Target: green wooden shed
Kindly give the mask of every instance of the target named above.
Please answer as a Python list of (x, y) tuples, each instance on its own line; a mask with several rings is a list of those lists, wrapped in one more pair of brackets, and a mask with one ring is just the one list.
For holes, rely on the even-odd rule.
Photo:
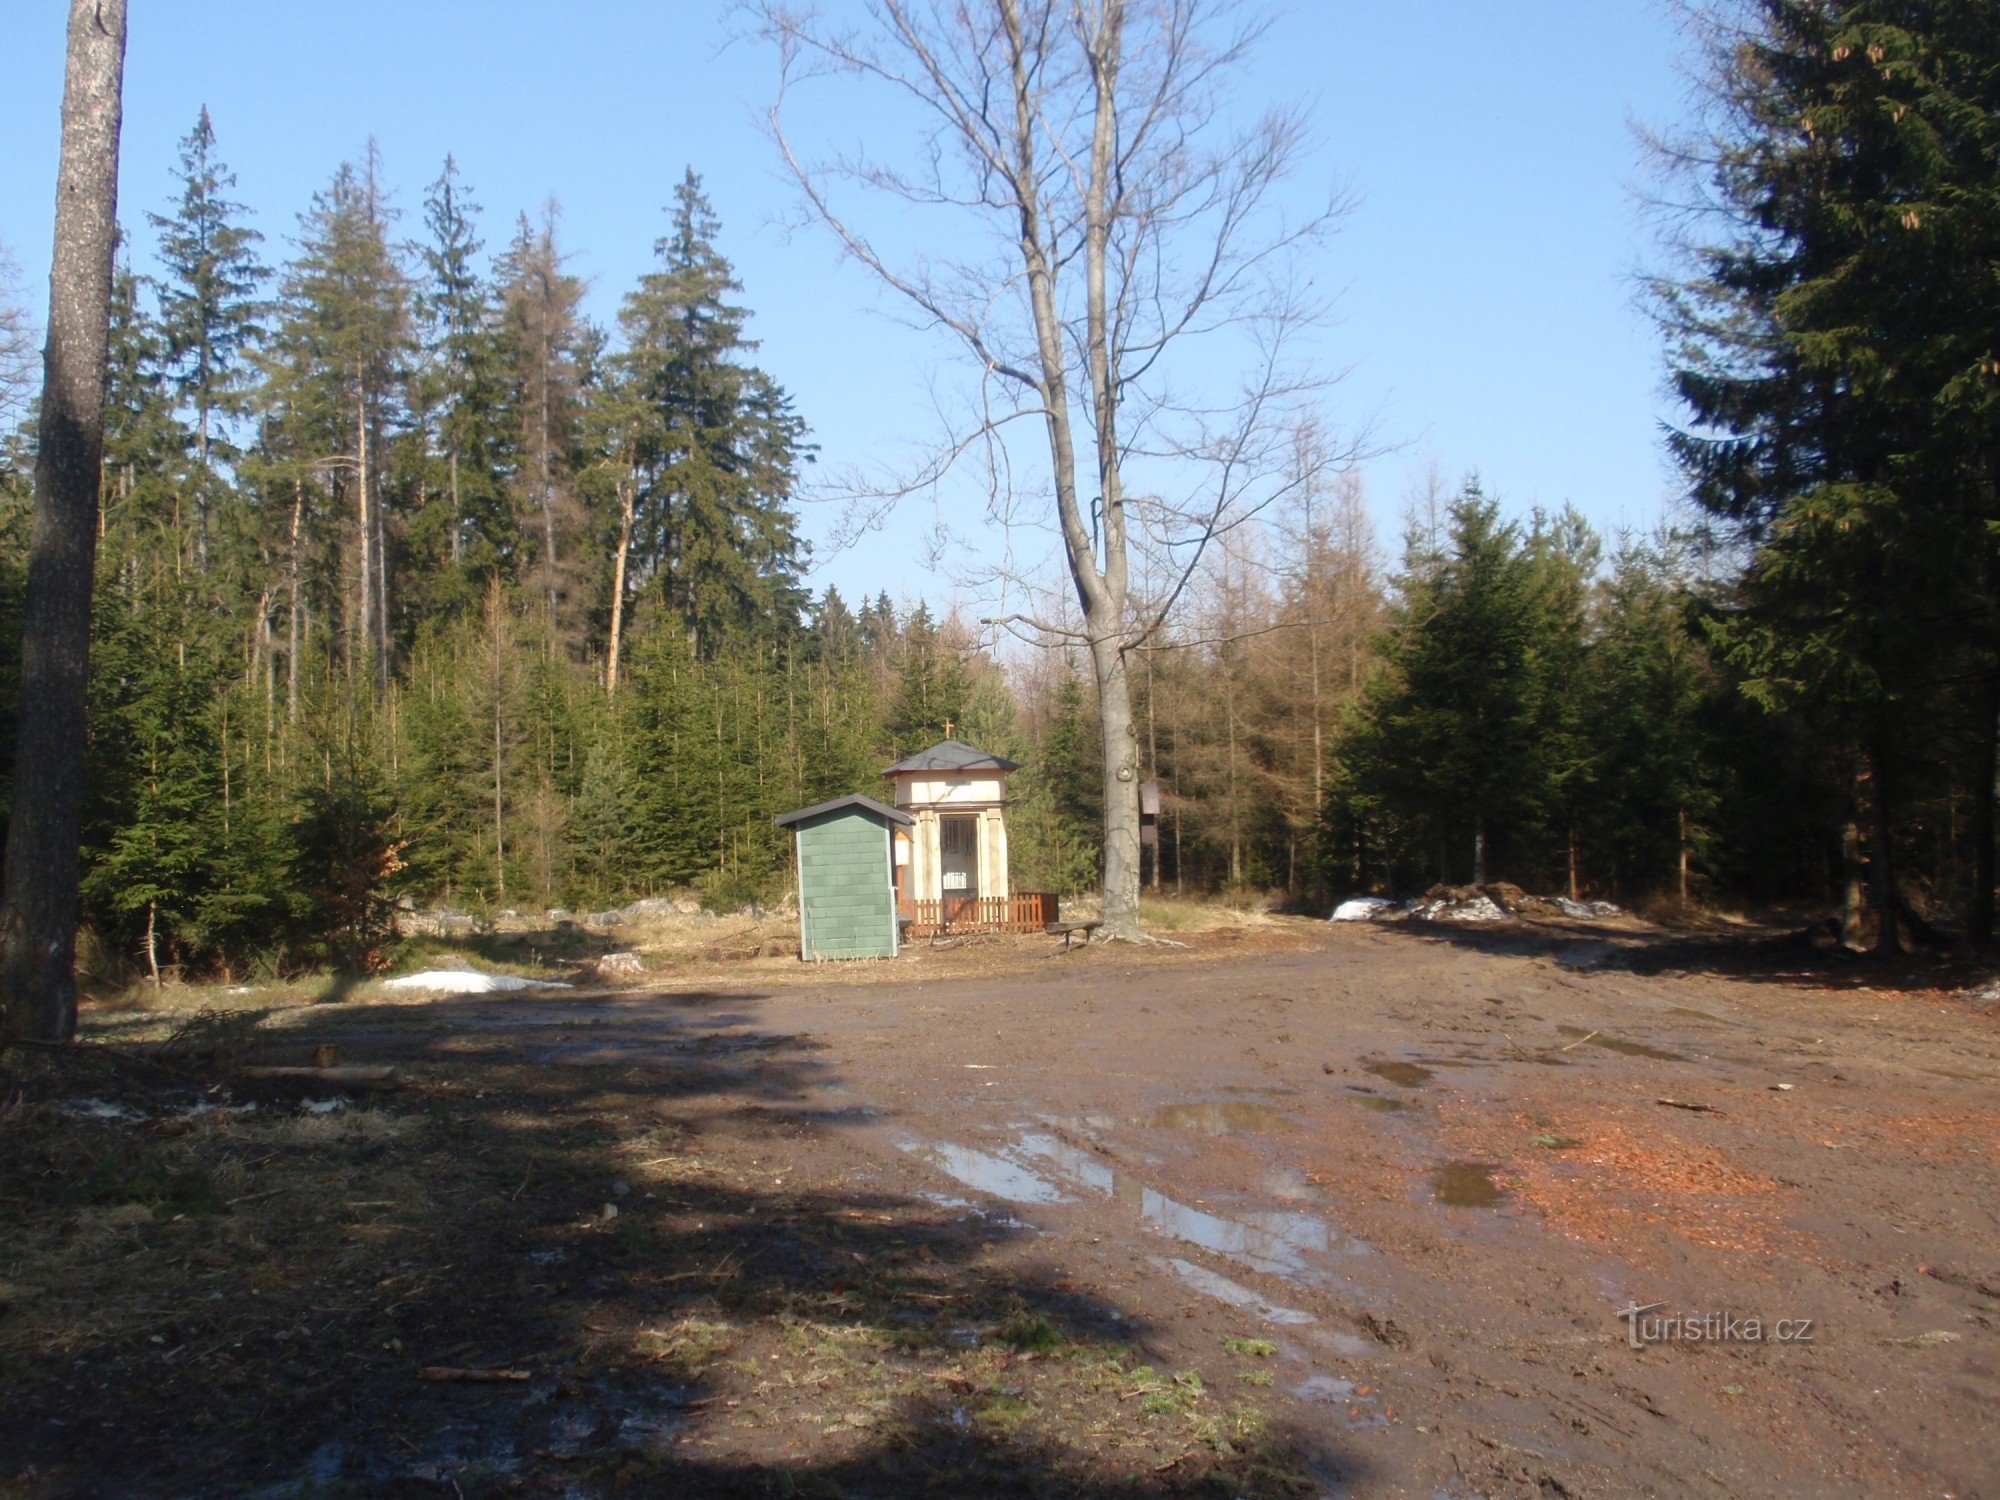
[(899, 950), (899, 927), (894, 885), (893, 828), (912, 824), (912, 816), (858, 793), (780, 815), (774, 822), (794, 830), (797, 856), (802, 960), (820, 960), (895, 957)]

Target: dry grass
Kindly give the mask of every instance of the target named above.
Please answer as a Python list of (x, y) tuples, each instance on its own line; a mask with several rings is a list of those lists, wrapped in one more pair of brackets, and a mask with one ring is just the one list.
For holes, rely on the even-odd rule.
[(1147, 931), (1168, 934), (1199, 934), (1230, 930), (1255, 929), (1269, 931), (1293, 924), (1300, 920), (1271, 913), (1264, 898), (1253, 896), (1232, 900), (1227, 898), (1146, 896), (1141, 900), (1141, 923)]

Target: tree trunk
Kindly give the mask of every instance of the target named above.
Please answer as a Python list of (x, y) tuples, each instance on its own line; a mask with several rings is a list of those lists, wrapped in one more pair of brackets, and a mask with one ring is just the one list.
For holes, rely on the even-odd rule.
[(156, 993), (163, 988), (157, 953), (156, 928), (157, 903), (149, 902), (147, 910), (148, 914), (145, 938), (145, 949), (150, 978)]
[(288, 726), (296, 724), (299, 712), (299, 664), (302, 636), (301, 601), (302, 583), (301, 560), (301, 538), (304, 503), (304, 484), (302, 476), (294, 476), (294, 503), (291, 520), (288, 589), (289, 593), (286, 706), (286, 721)]
[(545, 631), (552, 645), (554, 635), (557, 595), (556, 519), (554, 506), (551, 422), (549, 396), (552, 356), (549, 344), (549, 313), (545, 305), (541, 319), (539, 386), (537, 415), (539, 484), (545, 546)]
[(1127, 937), (1138, 935), (1140, 827), (1135, 726), (1127, 661), (1120, 641), (1093, 641), (1093, 660), (1100, 693), (1100, 721), (1103, 737), (1104, 810), (1104, 870), (1100, 932)]
[(1879, 735), (1869, 750), (1870, 777), (1872, 784), (1873, 837), (1870, 862), (1871, 893), (1878, 921), (1873, 952), (1878, 956), (1896, 956), (1902, 953), (1899, 913), (1900, 902), (1896, 885), (1892, 842), (1894, 826), (1887, 771), (1888, 752)]
[(503, 604), (497, 577), (489, 586), (489, 610), (492, 634), (493, 666), (492, 678), (493, 704), (493, 811), (496, 857), (496, 882), (498, 897), (504, 901), (506, 893), (505, 868), (503, 766), (504, 762), (503, 723), (505, 700), (505, 658), (503, 654), (502, 617)]
[(1157, 897), (1161, 887), (1161, 857), (1163, 850), (1159, 825), (1163, 809), (1159, 807), (1157, 797), (1159, 773), (1158, 762), (1155, 689), (1153, 675), (1153, 656), (1149, 651), (1146, 656), (1147, 737), (1147, 779), (1155, 785), (1156, 805), (1153, 851), (1150, 884)]
[(116, 192), (126, 26), (126, 0), (72, 0), (69, 22), (50, 303), (35, 477), (35, 499), (23, 614), (20, 708), (14, 786), (0, 906), (0, 1008), (11, 1031), (30, 1039), (64, 1041), (74, 1036), (76, 1016), (74, 961), (78, 900), (79, 831), (85, 771), (89, 643), (103, 443), (103, 409), (116, 217)]
[(1975, 735), (1974, 782), (1968, 834), (1973, 844), (1973, 873), (1965, 920), (1967, 941), (1976, 946), (1989, 945), (1994, 938), (1996, 866), (1995, 831), (1996, 779), (2000, 779), (2000, 673), (1988, 672)]
[(205, 576), (208, 566), (209, 490), (212, 477), (210, 466), (210, 412), (207, 395), (209, 384), (209, 357), (205, 331), (199, 357), (199, 380), (202, 399), (198, 413), (196, 495), (196, 529), (194, 541), (194, 557), (197, 573)]
[(1840, 903), (1840, 944), (1857, 952), (1862, 948), (1862, 925), (1868, 914), (1868, 862), (1862, 858), (1862, 828), (1858, 819), (1850, 817), (1840, 832), (1840, 865), (1846, 877), (1846, 889)]
[(351, 674), (362, 671), (373, 649), (373, 621), (372, 602), (373, 566), (372, 547), (373, 531), (370, 507), (370, 475), (367, 436), (367, 401), (365, 373), (357, 363), (357, 383), (355, 400), (356, 514), (358, 561), (358, 611), (352, 634), (353, 645), (349, 668)]
[(453, 517), (450, 546), (450, 556), (453, 564), (457, 565), (462, 560), (462, 544), (464, 525), (460, 491), (458, 454), (455, 448), (449, 453), (448, 466), (451, 507)]
[(1474, 853), (1472, 879), (1471, 883), (1475, 886), (1483, 886), (1487, 881), (1487, 840), (1486, 827), (1483, 813), (1475, 813), (1474, 822)]
[[(385, 693), (389, 684), (390, 642), (390, 567), (387, 541), (386, 510), (377, 480), (377, 491), (371, 506), (375, 530), (375, 556), (376, 562), (374, 667), (377, 689)], [(372, 426), (368, 437), (372, 448), (375, 437)], [(370, 465), (378, 471), (380, 465)]]
[(1677, 893), (1680, 904), (1685, 907), (1689, 898), (1689, 850), (1688, 821), (1685, 809), (1680, 809), (1677, 815)]
[(620, 671), (628, 563), (633, 529), (637, 476), (628, 470), (627, 476), (619, 485), (620, 515), (620, 532), (614, 562), (613, 588), (606, 676), (607, 696), (615, 697)]

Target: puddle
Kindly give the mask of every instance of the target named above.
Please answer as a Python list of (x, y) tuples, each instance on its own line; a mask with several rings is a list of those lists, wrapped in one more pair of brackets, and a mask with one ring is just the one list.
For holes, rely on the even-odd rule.
[(1593, 1032), (1585, 1028), (1563, 1025), (1556, 1028), (1560, 1034), (1578, 1039), (1588, 1044), (1630, 1056), (1644, 1057), (1659, 1060), (1686, 1060), (1685, 1054), (1601, 1032)]
[(1213, 1136), (1221, 1136), (1241, 1132), (1258, 1133), (1285, 1129), (1290, 1123), (1280, 1111), (1268, 1105), (1241, 1099), (1231, 1099), (1166, 1105), (1155, 1111), (1149, 1122), (1154, 1128), (1188, 1130)]
[(1434, 1077), (1432, 1069), (1412, 1063), (1397, 1061), (1383, 1061), (1363, 1064), (1363, 1071), (1405, 1088), (1419, 1088)]
[(1356, 1387), (1354, 1382), (1345, 1378), (1326, 1375), (1315, 1375), (1306, 1379), (1293, 1388), (1293, 1393), (1303, 1399), (1327, 1402), (1338, 1401), (1343, 1402), (1353, 1399)]
[(1022, 1166), (998, 1156), (950, 1143), (903, 1143), (903, 1149), (925, 1158), (965, 1186), (1017, 1203), (1050, 1204), (1065, 1201), (1066, 1196), (1061, 1190)]
[[(1051, 1204), (1074, 1201), (1076, 1192), (1121, 1204), (1142, 1227), (1237, 1263), (1247, 1269), (1305, 1285), (1324, 1285), (1337, 1279), (1325, 1262), (1370, 1254), (1370, 1247), (1314, 1215), (1280, 1208), (1219, 1213), (1170, 1197), (1053, 1130), (1024, 1131), (1013, 1145), (996, 1154), (945, 1142), (898, 1141), (900, 1148), (928, 1162), (969, 1188), (1018, 1204)], [(1175, 1262), (1177, 1274), (1217, 1296), (1226, 1279), (1194, 1266), (1192, 1276)], [(1282, 1197), (1303, 1192), (1303, 1179), (1286, 1180)], [(1257, 1295), (1239, 1287), (1243, 1296)]]
[(1251, 1312), (1264, 1321), (1279, 1326), (1302, 1326), (1316, 1321), (1311, 1313), (1269, 1302), (1251, 1289), (1197, 1264), (1178, 1258), (1156, 1260), (1155, 1264), (1174, 1273), (1198, 1291), (1225, 1304)]
[(1398, 1112), (1410, 1107), (1404, 1100), (1379, 1095), (1358, 1093), (1351, 1096), (1354, 1102), (1367, 1109), (1379, 1112)]
[(1253, 1212), (1232, 1220), (1182, 1203), (1150, 1189), (1142, 1190), (1142, 1218), (1160, 1231), (1256, 1270), (1306, 1284), (1326, 1279), (1307, 1260), (1308, 1253), (1323, 1256), (1366, 1253), (1359, 1243), (1337, 1233), (1323, 1219), (1287, 1211)]
[(1303, 1172), (1287, 1167), (1274, 1167), (1259, 1178), (1258, 1188), (1273, 1197), (1288, 1201), (1302, 1201), (1314, 1196)]
[(1372, 1409), (1374, 1397), (1367, 1389), (1344, 1377), (1316, 1374), (1291, 1387), (1292, 1394), (1303, 1401), (1340, 1408), (1340, 1424), (1350, 1430), (1388, 1426), (1388, 1418), (1383, 1411)]
[(1433, 1172), (1431, 1179), (1433, 1189), (1440, 1204), (1453, 1207), (1494, 1207), (1506, 1198), (1506, 1190), (1493, 1180), (1494, 1165), (1490, 1163), (1461, 1161), (1446, 1164)]
[(1308, 1284), (1326, 1281), (1327, 1275), (1314, 1264), (1314, 1259), (1368, 1254), (1368, 1246), (1343, 1234), (1322, 1218), (1290, 1210), (1259, 1210), (1226, 1216), (1177, 1200), (1117, 1170), (1091, 1152), (1049, 1131), (1022, 1134), (1018, 1148), (1083, 1188), (1128, 1206), (1148, 1228), (1228, 1258), (1253, 1270)]

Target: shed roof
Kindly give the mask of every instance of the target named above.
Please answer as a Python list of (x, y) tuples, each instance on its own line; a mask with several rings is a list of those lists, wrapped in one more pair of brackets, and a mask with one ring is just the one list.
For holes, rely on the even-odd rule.
[(858, 807), (897, 824), (910, 825), (914, 820), (911, 815), (883, 804), (863, 794), (856, 793), (789, 812), (775, 817), (773, 822), (780, 827), (791, 826), (809, 819), (853, 806)]
[(976, 748), (955, 739), (946, 739), (886, 768), (883, 774), (887, 776), (941, 772), (994, 771), (1009, 771), (1020, 768), (1020, 763)]

